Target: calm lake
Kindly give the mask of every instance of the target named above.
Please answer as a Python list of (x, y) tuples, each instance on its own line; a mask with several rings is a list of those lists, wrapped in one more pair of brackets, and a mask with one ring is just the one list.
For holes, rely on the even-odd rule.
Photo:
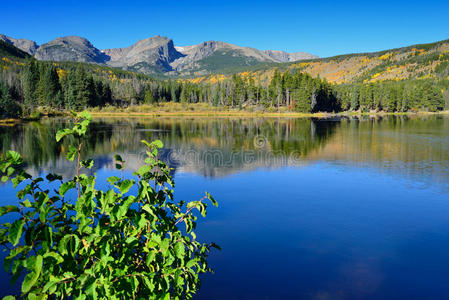
[[(94, 119), (85, 143), (86, 155), (95, 159), (94, 171), (102, 178), (119, 174), (114, 170), (113, 154), (121, 154), (126, 161), (128, 176), (142, 164), (144, 157), (140, 139), (161, 139), (165, 145), (162, 156), (172, 167), (176, 184), (175, 199), (198, 200), (208, 190), (219, 202), (219, 208), (210, 208), (207, 218), (200, 221), (197, 232), (200, 241), (215, 241), (223, 250), (211, 252), (210, 263), (216, 274), (203, 276), (202, 287), (196, 299), (449, 299), (449, 117), (438, 116), (416, 117), (401, 116), (353, 119), (222, 118)], [(30, 174), (44, 174), (50, 171), (74, 177), (74, 165), (62, 157), (67, 145), (56, 145), (55, 135), (67, 120), (51, 119), (0, 128), (0, 151), (13, 149), (23, 154)], [(2, 184), (0, 188), (0, 205), (17, 203), (12, 185)], [(19, 288), (9, 286), (9, 277), (1, 270), (1, 297)]]

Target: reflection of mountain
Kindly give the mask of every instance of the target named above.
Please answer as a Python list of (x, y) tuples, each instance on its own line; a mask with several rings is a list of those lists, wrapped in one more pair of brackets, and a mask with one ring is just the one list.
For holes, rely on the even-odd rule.
[[(433, 116), (424, 118), (401, 117), (325, 120), (273, 118), (262, 119), (204, 118), (194, 119), (184, 118), (134, 119), (124, 121), (112, 118), (93, 122), (84, 143), (85, 155), (95, 158), (95, 169), (114, 169), (112, 155), (118, 152), (127, 162), (127, 168), (134, 172), (144, 161), (144, 149), (140, 141), (144, 139), (151, 140), (160, 139), (166, 144), (160, 156), (177, 172), (191, 172), (210, 177), (222, 176), (240, 171), (251, 170), (257, 168), (274, 168), (289, 165), (302, 165), (315, 160), (344, 161), (354, 165), (373, 166), (382, 170), (408, 176), (432, 175), (425, 177), (440, 182), (446, 182), (448, 178), (449, 144), (449, 118)], [(63, 127), (66, 120), (52, 119), (38, 123), (34, 122), (10, 127), (0, 127), (0, 146), (2, 150), (13, 149), (23, 154), (30, 170), (34, 172), (53, 170), (66, 176), (73, 176), (74, 172), (73, 163), (67, 161), (60, 156), (66, 152), (68, 144), (58, 145), (54, 138), (57, 130)]]
[[(125, 159), (129, 170), (135, 170), (142, 164), (145, 157), (144, 150), (140, 142), (143, 138), (149, 140), (160, 139), (166, 144), (160, 156), (178, 171), (199, 173), (205, 176), (221, 176), (241, 170), (249, 170), (261, 167), (279, 167), (292, 164), (299, 165), (313, 148), (322, 146), (333, 133), (337, 122), (325, 122), (308, 119), (266, 119), (262, 120), (250, 119), (174, 119), (161, 119), (133, 120), (125, 122), (114, 119), (94, 121), (84, 142), (84, 156), (94, 157), (96, 163), (94, 171), (99, 168), (114, 168), (112, 154), (119, 153)], [(1, 144), (2, 150), (12, 149), (22, 153), (28, 165), (29, 171), (35, 174), (47, 170), (55, 171), (66, 176), (73, 176), (74, 172), (73, 163), (65, 161), (62, 156), (68, 148), (68, 141), (61, 145), (56, 144), (54, 137), (58, 129), (62, 129), (65, 121), (56, 119), (35, 123), (20, 124), (14, 127), (0, 127)]]

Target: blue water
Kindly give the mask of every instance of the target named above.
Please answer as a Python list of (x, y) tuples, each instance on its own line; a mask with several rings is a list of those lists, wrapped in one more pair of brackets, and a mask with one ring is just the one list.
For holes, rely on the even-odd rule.
[[(219, 208), (209, 208), (207, 217), (199, 222), (197, 233), (200, 240), (217, 242), (223, 250), (211, 252), (210, 263), (216, 274), (202, 275), (202, 287), (195, 299), (449, 299), (449, 128), (447, 119), (437, 120), (420, 120), (400, 126), (382, 120), (375, 129), (355, 121), (335, 125), (331, 133), (318, 143), (313, 135), (305, 148), (309, 151), (295, 164), (256, 164), (247, 166), (236, 163), (230, 168), (213, 165), (189, 166), (177, 165), (174, 174), (176, 184), (175, 199), (198, 200), (208, 190), (219, 202)], [(168, 130), (166, 135), (158, 133), (168, 150), (186, 148), (200, 150), (208, 147), (225, 151), (245, 146), (238, 139), (218, 144), (211, 142), (209, 133), (192, 136), (177, 134), (178, 138), (168, 139), (174, 131)], [(95, 159), (104, 163), (97, 171), (101, 179), (111, 175), (112, 170), (107, 162), (111, 154), (101, 153)], [(2, 185), (0, 189), (0, 206), (15, 200), (11, 185)], [(15, 290), (8, 283), (8, 276), (2, 272), (0, 296)], [(56, 163), (47, 163), (36, 168), (44, 173), (54, 166), (67, 170)], [(273, 133), (268, 139), (271, 144), (279, 138)], [(123, 125), (116, 125), (123, 130), (126, 137), (128, 128)], [(293, 138), (282, 136), (286, 143)], [(152, 128), (160, 127), (151, 124), (146, 126)], [(126, 152), (126, 148), (119, 149), (120, 153)]]
[[(220, 201), (220, 209), (212, 211), (205, 222), (200, 226), (199, 235), (207, 240), (213, 239), (218, 241), (224, 250), (210, 257), (216, 274), (205, 278), (198, 299), (430, 299), (449, 299), (449, 205), (448, 196), (436, 187), (427, 189), (411, 188), (408, 182), (399, 177), (381, 174), (375, 170), (341, 166), (328, 162), (318, 162), (303, 168), (286, 168), (271, 171), (263, 170), (240, 174), (219, 180), (203, 180), (195, 176), (184, 175), (178, 182), (182, 195), (193, 196), (202, 191), (195, 187), (199, 182), (213, 192)], [(236, 194), (253, 196), (241, 199), (237, 198)]]

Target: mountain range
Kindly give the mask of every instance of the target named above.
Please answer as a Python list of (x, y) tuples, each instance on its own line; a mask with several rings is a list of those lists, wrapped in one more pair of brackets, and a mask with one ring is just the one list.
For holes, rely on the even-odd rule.
[(61, 37), (39, 46), (33, 41), (25, 39), (16, 39), (0, 34), (0, 56), (4, 53), (23, 58), (32, 54), (37, 60), (82, 62), (118, 68), (137, 73), (190, 77), (193, 82), (214, 82), (228, 78), (234, 73), (252, 77), (256, 81), (268, 81), (273, 76), (275, 68), (282, 71), (291, 70), (298, 70), (327, 80), (332, 83), (377, 82), (375, 81), (435, 78), (449, 80), (449, 39), (427, 44), (420, 44), (376, 52), (348, 54), (325, 58), (320, 58), (303, 52), (293, 53), (270, 50), (262, 51), (248, 47), (242, 47), (219, 41), (210, 41), (191, 46), (175, 46), (172, 40), (165, 37), (157, 36), (142, 40), (126, 48), (105, 49), (101, 50), (92, 45), (87, 39), (76, 36)]
[(92, 63), (111, 66), (147, 74), (187, 75), (204, 75), (240, 67), (252, 66), (264, 63), (282, 63), (317, 58), (317, 56), (304, 52), (288, 53), (283, 51), (269, 50), (262, 51), (254, 48), (239, 46), (219, 41), (208, 41), (197, 45), (187, 46), (175, 46), (173, 40), (166, 37), (156, 36), (141, 40), (127, 48), (99, 49), (86, 39), (78, 36), (60, 37), (41, 45), (31, 40), (25, 39), (17, 39), (0, 34), (0, 39), (32, 55), (38, 60), (55, 61), (70, 61)]

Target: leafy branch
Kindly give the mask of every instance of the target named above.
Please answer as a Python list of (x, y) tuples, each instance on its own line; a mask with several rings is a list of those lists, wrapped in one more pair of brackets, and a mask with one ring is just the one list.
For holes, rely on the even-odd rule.
[[(212, 271), (207, 264), (208, 254), (212, 247), (220, 248), (214, 244), (202, 244), (196, 241), (195, 229), (197, 219), (194, 210), (206, 217), (207, 199), (216, 207), (217, 203), (208, 193), (198, 201), (187, 202), (174, 200), (173, 191), (175, 184), (170, 174), (171, 169), (158, 158), (158, 151), (163, 145), (161, 141), (143, 142), (147, 150), (145, 162), (133, 175), (135, 179), (124, 178), (125, 162), (119, 155), (115, 155), (116, 168), (121, 171), (121, 177), (108, 177), (110, 188), (105, 190), (96, 190), (97, 174), (89, 176), (81, 172), (82, 168), (93, 168), (93, 160), (81, 160), (83, 140), (91, 119), (87, 112), (74, 114), (75, 120), (73, 128), (60, 130), (55, 137), (58, 142), (71, 135), (79, 144), (69, 146), (66, 157), (70, 162), (76, 159), (76, 176), (68, 181), (56, 174), (33, 178), (23, 170), (23, 159), (17, 152), (10, 151), (0, 157), (0, 173), (2, 182), (11, 181), (17, 190), (18, 204), (0, 207), (0, 216), (11, 214), (15, 222), (0, 224), (0, 243), (8, 253), (4, 262), (5, 270), (10, 273), (12, 284), (25, 273), (21, 286), (21, 294), (6, 299), (20, 298), (41, 299), (51, 296), (56, 298), (99, 299), (145, 298), (170, 299), (191, 298), (200, 287), (199, 274)], [(53, 192), (45, 188), (51, 183), (58, 186)], [(186, 232), (177, 227), (181, 223), (186, 223)], [(76, 198), (68, 191), (76, 189)]]

